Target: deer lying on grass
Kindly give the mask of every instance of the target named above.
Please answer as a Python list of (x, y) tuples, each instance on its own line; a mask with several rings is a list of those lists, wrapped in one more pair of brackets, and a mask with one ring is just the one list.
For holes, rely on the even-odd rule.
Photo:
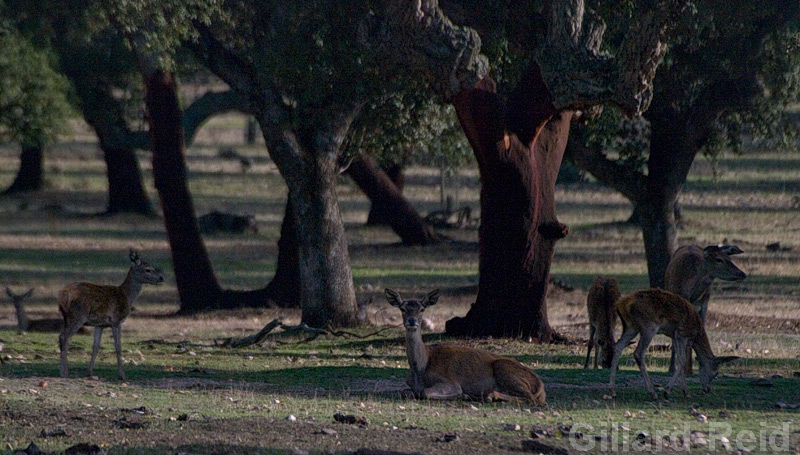
[(594, 368), (598, 368), (598, 357), (602, 355), (602, 368), (609, 368), (613, 359), (614, 345), (614, 333), (617, 317), (614, 304), (620, 297), (620, 290), (615, 279), (598, 276), (589, 291), (587, 298), (587, 305), (589, 320), (590, 332), (584, 369), (589, 367), (590, 356), (593, 346), (595, 349)]
[(617, 342), (611, 367), (610, 382), (611, 395), (615, 396), (615, 377), (621, 354), (624, 349), (636, 335), (640, 333), (640, 339), (634, 352), (634, 357), (639, 367), (649, 394), (654, 399), (658, 398), (646, 370), (645, 357), (647, 348), (656, 334), (661, 333), (672, 338), (675, 353), (676, 367), (672, 377), (665, 389), (664, 396), (668, 398), (674, 384), (680, 379), (684, 397), (688, 394), (683, 366), (686, 359), (686, 347), (690, 346), (696, 352), (700, 367), (699, 374), (703, 392), (710, 392), (710, 383), (717, 374), (718, 367), (723, 363), (737, 359), (740, 357), (717, 357), (713, 354), (706, 332), (699, 314), (689, 302), (676, 294), (658, 289), (650, 289), (633, 293), (618, 300), (614, 306), (623, 324), (623, 333)]
[(67, 285), (59, 294), (59, 309), (64, 319), (64, 327), (59, 338), (60, 354), (60, 377), (68, 377), (67, 358), (70, 338), (84, 325), (94, 326), (94, 340), (87, 375), (91, 378), (95, 360), (100, 344), (103, 328), (111, 327), (117, 362), (119, 379), (125, 380), (125, 375), (122, 368), (120, 332), (122, 323), (130, 313), (132, 306), (142, 289), (142, 284), (160, 284), (164, 282), (162, 274), (148, 263), (141, 260), (138, 252), (131, 249), (129, 255), (132, 264), (126, 278), (120, 286), (102, 285), (85, 282), (78, 282)]
[(465, 395), (473, 399), (495, 401), (529, 402), (538, 406), (546, 405), (545, 389), (541, 380), (535, 373), (515, 359), (499, 356), (484, 350), (447, 344), (425, 346), (421, 333), (421, 315), (425, 309), (435, 304), (439, 297), (439, 290), (430, 291), (422, 300), (403, 300), (398, 293), (390, 289), (385, 289), (385, 296), (388, 302), (401, 310), (406, 334), (406, 352), (410, 367), (407, 383), (417, 397), (438, 400), (456, 399)]
[[(734, 264), (729, 256), (744, 252), (735, 245), (712, 245), (703, 249), (694, 245), (687, 245), (677, 249), (670, 260), (665, 275), (665, 289), (686, 299), (696, 308), (700, 315), (703, 324), (705, 324), (712, 283), (715, 278), (728, 281), (742, 281), (748, 276)], [(687, 352), (686, 373), (692, 373), (692, 356), (690, 348)], [(670, 364), (670, 372), (674, 371), (675, 357), (674, 348)]]
[(30, 320), (24, 307), (24, 301), (28, 299), (33, 293), (33, 287), (24, 293), (19, 295), (12, 292), (10, 288), (6, 287), (6, 293), (11, 299), (14, 305), (17, 317), (18, 325), (18, 332), (60, 332), (65, 324), (62, 318), (51, 318)]

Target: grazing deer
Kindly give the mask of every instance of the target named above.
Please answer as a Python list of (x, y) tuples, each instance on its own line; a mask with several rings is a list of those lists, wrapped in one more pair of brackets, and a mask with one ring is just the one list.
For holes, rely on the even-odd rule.
[(540, 407), (546, 404), (545, 390), (542, 381), (534, 372), (514, 359), (499, 356), (484, 350), (447, 344), (425, 346), (421, 333), (421, 315), (425, 309), (435, 304), (439, 297), (439, 290), (430, 291), (422, 300), (403, 300), (398, 293), (390, 289), (385, 289), (385, 296), (388, 302), (401, 310), (406, 334), (405, 340), (407, 357), (410, 367), (407, 383), (417, 397), (442, 400), (459, 398), (465, 395), (473, 399), (497, 401), (529, 402)]
[(30, 320), (24, 307), (24, 301), (28, 299), (33, 293), (33, 287), (24, 293), (19, 295), (12, 292), (10, 288), (6, 287), (6, 292), (13, 302), (16, 312), (18, 324), (18, 332), (60, 332), (64, 325), (63, 319), (57, 318), (51, 318)]
[[(729, 256), (744, 252), (735, 245), (714, 245), (703, 248), (693, 245), (687, 245), (677, 249), (669, 262), (665, 275), (665, 289), (679, 295), (689, 301), (699, 312), (703, 324), (705, 324), (712, 283), (715, 278), (728, 281), (742, 281), (748, 276), (734, 264)], [(692, 373), (692, 359), (691, 350), (687, 350), (686, 373)], [(670, 364), (670, 372), (674, 370), (675, 356), (674, 348)]]
[(589, 366), (590, 356), (593, 346), (595, 349), (594, 368), (598, 368), (598, 357), (602, 355), (602, 368), (609, 368), (613, 359), (614, 345), (614, 333), (617, 317), (614, 304), (620, 297), (620, 292), (618, 284), (615, 279), (598, 276), (594, 282), (588, 293), (587, 300), (590, 333), (587, 348), (587, 353), (584, 366), (586, 370)]
[(640, 339), (634, 352), (634, 357), (639, 367), (650, 395), (654, 399), (658, 398), (646, 370), (645, 357), (647, 348), (656, 334), (661, 333), (672, 338), (676, 361), (676, 368), (663, 394), (668, 398), (674, 384), (680, 379), (684, 396), (688, 394), (683, 366), (686, 359), (686, 347), (690, 346), (696, 352), (700, 367), (699, 374), (703, 392), (710, 392), (710, 383), (717, 374), (718, 367), (723, 363), (738, 359), (738, 357), (717, 357), (713, 354), (706, 332), (699, 314), (691, 304), (683, 298), (673, 293), (659, 289), (650, 289), (633, 293), (618, 300), (615, 307), (623, 325), (623, 333), (617, 342), (611, 367), (610, 382), (611, 395), (615, 395), (615, 381), (616, 371), (623, 350), (636, 335), (640, 333)]
[(129, 255), (132, 264), (126, 278), (120, 286), (104, 285), (82, 282), (68, 284), (59, 294), (59, 309), (64, 319), (64, 327), (59, 338), (60, 354), (60, 376), (68, 377), (67, 358), (70, 338), (84, 325), (94, 326), (94, 340), (87, 375), (92, 376), (94, 363), (100, 344), (103, 328), (111, 327), (117, 362), (119, 378), (125, 381), (125, 375), (122, 368), (120, 332), (122, 323), (130, 313), (132, 306), (142, 289), (142, 284), (160, 284), (164, 282), (162, 273), (140, 258), (139, 253), (131, 249)]

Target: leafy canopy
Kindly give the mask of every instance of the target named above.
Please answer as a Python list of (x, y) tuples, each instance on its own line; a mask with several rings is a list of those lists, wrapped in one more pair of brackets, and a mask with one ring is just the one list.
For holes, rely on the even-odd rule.
[(64, 131), (66, 120), (71, 113), (67, 97), (68, 84), (63, 76), (53, 69), (50, 57), (30, 43), (6, 19), (0, 19), (0, 79), (3, 83), (0, 93), (0, 139), (21, 143), (26, 146), (43, 146), (55, 140), (58, 133)]

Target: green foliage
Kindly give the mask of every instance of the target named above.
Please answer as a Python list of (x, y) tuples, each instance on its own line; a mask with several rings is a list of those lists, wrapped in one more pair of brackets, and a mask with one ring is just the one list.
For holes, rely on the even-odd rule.
[(218, 19), (223, 18), (220, 1), (212, 0), (194, 0), (190, 1), (176, 0), (163, 1), (159, 0), (115, 0), (111, 1), (93, 0), (87, 10), (95, 13), (93, 23), (102, 30), (110, 23), (125, 37), (127, 45), (134, 48), (144, 57), (157, 59), (159, 66), (166, 70), (172, 71), (176, 69), (175, 53), (185, 40), (197, 38), (196, 24), (209, 24), (213, 18)]
[(3, 20), (0, 24), (0, 79), (3, 83), (0, 93), (0, 138), (33, 146), (41, 146), (53, 141), (59, 132), (65, 131), (65, 121), (70, 114), (70, 110), (66, 95), (68, 85), (64, 77), (53, 69), (49, 56), (36, 48), (13, 28), (7, 21)]
[[(701, 152), (714, 164), (724, 150), (738, 151), (742, 145), (742, 138), (749, 135), (755, 142), (767, 140), (770, 145), (789, 143), (796, 133), (797, 125), (788, 124), (783, 118), (789, 106), (800, 98), (800, 37), (797, 20), (798, 11), (796, 7), (785, 9), (782, 2), (765, 4), (742, 1), (730, 2), (711, 1), (693, 3), (672, 35), (668, 52), (654, 82), (655, 92), (653, 105), (645, 117), (649, 118), (668, 108), (681, 118), (701, 112), (708, 105), (714, 119), (709, 137), (701, 146)], [(643, 171), (648, 157), (648, 128), (630, 127), (642, 120), (626, 120), (613, 109), (607, 108), (597, 123), (590, 126), (589, 141), (590, 146), (618, 153), (623, 164)], [(596, 7), (610, 21), (604, 45), (613, 49), (619, 43), (626, 23), (631, 20), (631, 1), (612, 4), (598, 2), (588, 5)], [(643, 135), (635, 134), (638, 129)]]
[(362, 109), (362, 113), (352, 127), (345, 143), (344, 152), (345, 159), (363, 153), (371, 155), (383, 165), (394, 163), (408, 164), (413, 163), (439, 166), (443, 164), (450, 172), (473, 158), (472, 152), (461, 129), (452, 106), (438, 101), (433, 94), (413, 84), (404, 90), (388, 94), (370, 102)]

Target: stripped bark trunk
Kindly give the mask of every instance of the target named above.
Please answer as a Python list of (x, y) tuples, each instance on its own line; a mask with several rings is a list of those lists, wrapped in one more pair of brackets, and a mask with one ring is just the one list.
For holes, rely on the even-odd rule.
[(473, 89), (456, 97), (453, 102), (462, 125), (477, 157), (481, 179), (481, 208), (479, 283), (477, 300), (465, 317), (450, 319), (445, 327), (448, 334), (459, 336), (531, 337), (544, 342), (551, 341), (556, 335), (548, 323), (546, 293), (555, 242), (567, 234), (568, 228), (557, 220), (554, 199), (554, 186), (566, 144), (572, 111), (557, 112), (551, 102), (537, 66), (533, 65), (516, 89), (506, 106), (497, 94), (494, 83), (488, 76)]
[(181, 122), (181, 111), (178, 100), (176, 83), (173, 74), (159, 70), (144, 74), (145, 90), (145, 103), (147, 109), (155, 186), (158, 191), (164, 215), (164, 220), (172, 255), (174, 273), (181, 303), (179, 313), (190, 313), (216, 307), (219, 303), (222, 293), (199, 231), (192, 199), (187, 186), (186, 177), (184, 133)]
[[(366, 224), (370, 226), (382, 225), (389, 226), (392, 214), (389, 207), (376, 200), (370, 200), (371, 205), (368, 215)], [(378, 168), (378, 172), (383, 171), (386, 175), (402, 194), (405, 182), (405, 178), (402, 166), (396, 163), (393, 163), (385, 168)]]
[(439, 238), (432, 226), (428, 225), (411, 204), (403, 196), (400, 190), (392, 181), (386, 173), (381, 170), (373, 158), (369, 156), (362, 156), (351, 164), (347, 172), (350, 176), (371, 201), (373, 208), (380, 207), (384, 218), (401, 240), (404, 245), (427, 245), (439, 242)]

